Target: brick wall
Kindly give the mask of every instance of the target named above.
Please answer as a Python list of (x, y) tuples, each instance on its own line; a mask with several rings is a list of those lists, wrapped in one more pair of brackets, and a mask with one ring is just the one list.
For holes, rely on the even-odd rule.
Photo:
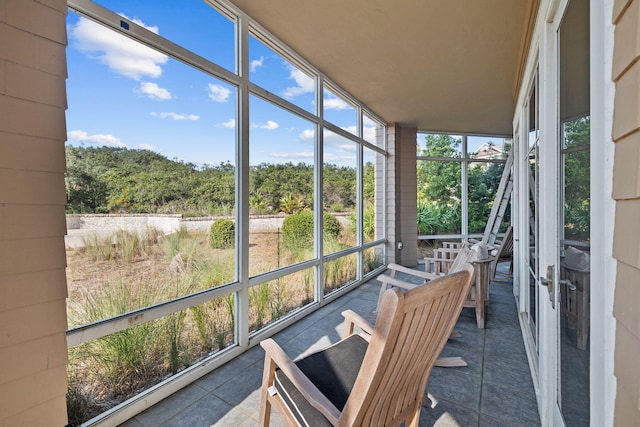
[(67, 358), (65, 332), (67, 326), (65, 304), (66, 292), (64, 236), (65, 232), (64, 143), (66, 139), (65, 119), (66, 99), (65, 90), (66, 68), (65, 51), (66, 39), (65, 18), (66, 0), (1, 0), (0, 5), (0, 426), (58, 426), (66, 424), (66, 364)]
[(616, 87), (612, 138), (616, 142), (613, 184), (613, 197), (616, 201), (616, 211), (613, 253), (618, 262), (614, 307), (614, 315), (616, 319), (615, 373), (617, 381), (617, 390), (614, 420), (616, 426), (636, 425), (640, 416), (640, 366), (638, 362), (640, 353), (640, 132), (640, 46), (640, 0), (616, 0), (614, 4), (613, 20), (615, 25), (615, 44), (612, 74)]

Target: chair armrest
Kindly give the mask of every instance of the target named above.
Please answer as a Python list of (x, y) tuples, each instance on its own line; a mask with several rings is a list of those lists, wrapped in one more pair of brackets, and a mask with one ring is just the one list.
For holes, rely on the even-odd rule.
[(363, 332), (364, 332), (370, 336), (373, 334), (373, 326), (366, 320), (361, 316), (351, 310), (346, 310), (341, 313), (345, 319), (345, 329), (344, 336), (346, 337), (353, 334), (355, 325), (361, 328)]
[(427, 272), (416, 270), (411, 269), (397, 264), (392, 263), (386, 268), (393, 270), (405, 273), (411, 275), (423, 278), (426, 280), (432, 280), (436, 278), (441, 277), (440, 276)]
[(316, 409), (320, 412), (334, 425), (336, 425), (341, 413), (298, 367), (273, 339), (266, 339), (260, 343), (261, 347), (265, 350), (265, 367), (270, 359), (287, 377), (291, 382), (301, 393), (306, 400)]
[[(389, 285), (400, 288), (406, 290), (410, 290), (422, 285), (418, 284), (414, 284), (403, 281), (389, 276), (385, 274), (381, 274), (376, 278), (383, 283), (383, 287), (386, 291), (387, 286)], [(439, 275), (434, 277), (440, 277)]]

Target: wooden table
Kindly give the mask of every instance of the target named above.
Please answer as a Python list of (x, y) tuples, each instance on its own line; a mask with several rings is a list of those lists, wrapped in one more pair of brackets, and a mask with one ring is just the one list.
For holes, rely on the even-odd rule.
[(489, 287), (490, 283), (489, 278), (490, 265), (494, 258), (495, 257), (489, 256), (488, 258), (480, 260), (473, 261), (475, 273), (474, 283), (471, 289), (468, 297), (464, 304), (464, 307), (470, 307), (475, 309), (476, 316), (476, 320), (478, 328), (484, 329), (485, 325), (486, 306), (489, 302)]

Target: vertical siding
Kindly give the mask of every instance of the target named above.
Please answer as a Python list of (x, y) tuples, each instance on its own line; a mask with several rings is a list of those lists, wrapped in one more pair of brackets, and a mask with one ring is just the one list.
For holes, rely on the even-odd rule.
[(64, 426), (67, 422), (65, 397), (66, 391), (66, 293), (64, 237), (65, 231), (64, 209), (65, 201), (64, 177), (65, 165), (64, 151), (66, 98), (65, 94), (66, 62), (65, 57), (66, 35), (65, 24), (66, 0), (1, 0), (0, 5), (0, 426)]
[[(417, 265), (417, 212), (416, 208), (417, 188), (416, 161), (416, 140), (417, 130), (412, 128), (403, 128), (397, 125), (388, 124), (388, 133), (389, 154), (388, 161), (388, 197), (387, 201), (389, 246), (387, 252), (388, 262), (393, 262), (409, 267)], [(400, 241), (403, 245), (403, 250), (397, 249)]]
[(640, 350), (640, 159), (640, 0), (615, 0), (613, 18), (615, 25), (615, 43), (612, 73), (616, 88), (612, 136), (616, 144), (613, 184), (613, 197), (616, 201), (616, 209), (613, 254), (618, 263), (614, 305), (614, 315), (616, 319), (615, 373), (617, 381), (617, 389), (614, 422), (618, 426), (636, 425), (640, 416), (640, 366), (638, 359)]

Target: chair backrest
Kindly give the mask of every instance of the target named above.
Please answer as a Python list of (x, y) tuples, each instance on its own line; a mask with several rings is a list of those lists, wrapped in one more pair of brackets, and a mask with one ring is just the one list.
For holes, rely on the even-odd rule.
[(513, 227), (509, 226), (506, 231), (496, 255), (496, 258), (507, 258), (513, 256)]
[(388, 289), (384, 294), (372, 336), (357, 379), (339, 421), (340, 426), (380, 426), (395, 425), (420, 410), (428, 378), (434, 363), (442, 350), (457, 320), (469, 290), (474, 268), (468, 263), (458, 272), (434, 280), (404, 293), (397, 289)]
[(464, 265), (473, 261), (476, 255), (476, 251), (472, 250), (468, 244), (464, 244), (460, 249), (448, 270), (449, 274), (461, 271)]

